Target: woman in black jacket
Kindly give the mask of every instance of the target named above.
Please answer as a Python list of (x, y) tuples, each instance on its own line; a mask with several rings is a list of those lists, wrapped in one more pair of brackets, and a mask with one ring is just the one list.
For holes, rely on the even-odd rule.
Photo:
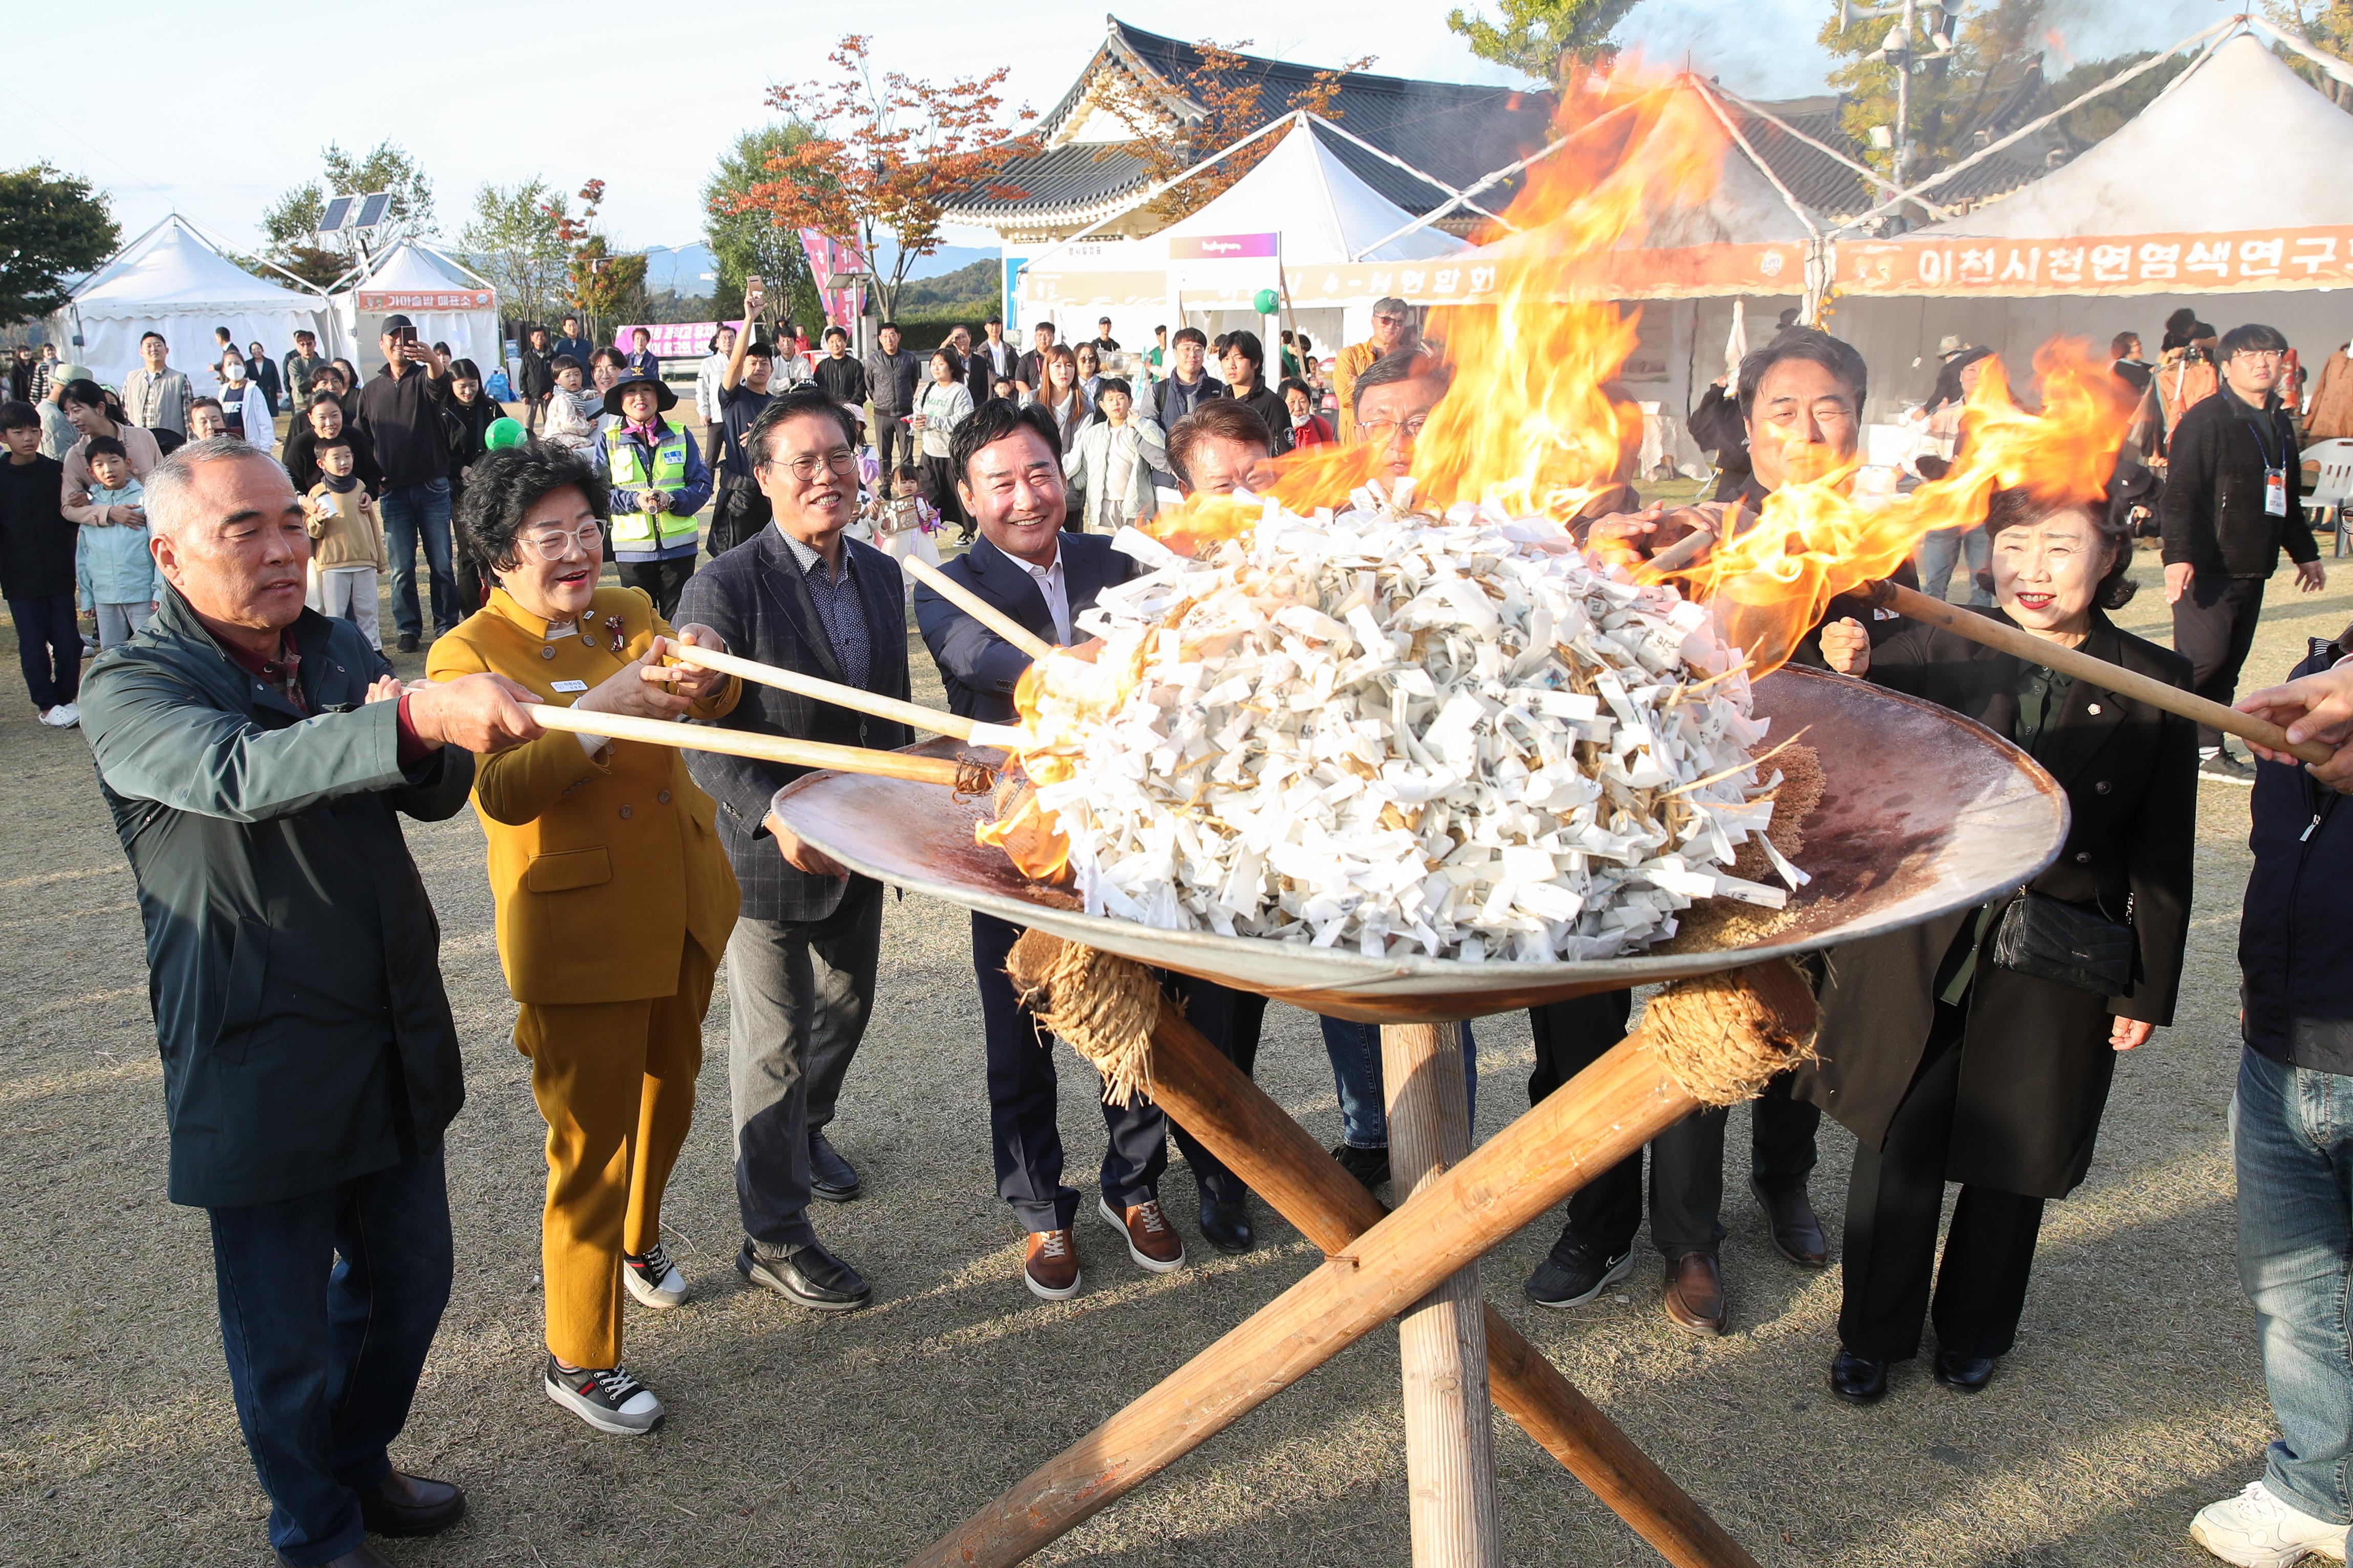
[[(491, 426), (507, 415), (502, 405), (488, 395), (476, 362), (460, 358), (449, 362), (450, 397), (441, 406), (442, 422), (449, 445), (450, 495), (453, 515), (463, 496), (470, 469), (487, 454), (486, 435)], [(459, 552), (452, 566), (461, 610), (468, 616), (482, 606), (488, 598), (478, 564), (466, 552)]]
[(1266, 384), (1263, 374), (1263, 347), (1255, 333), (1240, 330), (1227, 336), (1220, 362), (1228, 379), (1227, 395), (1260, 415), (1274, 436), (1273, 455), (1288, 452), (1293, 445), (1291, 417), (1286, 401)]
[[(1981, 1388), (2015, 1338), (2045, 1200), (2066, 1196), (2085, 1176), (2117, 1058), (2171, 1020), (2191, 900), (2196, 734), (2190, 721), (1925, 625), (1912, 625), (1875, 647), (1850, 619), (1822, 628), (1822, 657), (1831, 667), (1944, 705), (2013, 740), (2057, 780), (2072, 805), (2068, 837), (2056, 861), (2014, 898), (1835, 950), (1828, 959), (1817, 1062), (1796, 1086), (1857, 1135), (1842, 1255), (1844, 1292), (1831, 1384), (1838, 1396), (1866, 1405), (1884, 1396), (1888, 1364), (1915, 1356), (1930, 1301), (1944, 1184), (1962, 1184), (1935, 1283), (1936, 1379), (1963, 1393)], [(2129, 598), (2130, 531), (2100, 503), (2068, 506), (2009, 490), (1995, 495), (1985, 525), (1992, 541), (1997, 615), (2040, 637), (2186, 689), (2190, 668), (2180, 656), (2118, 629), (2104, 613)], [(1997, 965), (1996, 935), (2028, 914), (2104, 918), (2129, 950), (2129, 977), (2096, 990)]]
[[(280, 458), (299, 494), (306, 494), (320, 482), (322, 472), (313, 455), (315, 442), (343, 434), (350, 428), (346, 398), (322, 387), (314, 391), (311, 406), (291, 423)], [(370, 442), (355, 439), (352, 444), (355, 475), (373, 495), (383, 494), (383, 479)]]

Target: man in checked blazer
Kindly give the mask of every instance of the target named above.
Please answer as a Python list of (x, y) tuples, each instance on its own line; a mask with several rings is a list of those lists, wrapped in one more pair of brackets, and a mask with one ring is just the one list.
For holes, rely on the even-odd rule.
[[(730, 1078), (739, 1206), (747, 1237), (736, 1265), (747, 1278), (817, 1310), (851, 1310), (871, 1300), (866, 1281), (818, 1242), (807, 1212), (811, 1196), (847, 1202), (860, 1191), (860, 1176), (826, 1138), (845, 1075), (867, 1025), (873, 1003), (883, 902), (881, 884), (846, 870), (795, 837), (769, 811), (775, 791), (807, 770), (694, 751), (688, 766), (717, 805), (716, 822), (743, 891), (740, 915), (725, 955), (731, 1004)], [(680, 614), (720, 630), (726, 646), (757, 661), (910, 700), (903, 581), (894, 560), (843, 533), (859, 510), (856, 434), (842, 408), (812, 386), (776, 396), (744, 437), (755, 480), (773, 507), (773, 523), (689, 579)], [(749, 687), (723, 727), (854, 746), (894, 749), (913, 740), (906, 727), (765, 686)]]
[[(1064, 490), (1059, 433), (1044, 410), (997, 400), (982, 405), (956, 429), (952, 445), (961, 498), (982, 535), (970, 551), (942, 571), (1050, 644), (1083, 642), (1074, 624), (1102, 592), (1141, 570), (1104, 537), (1063, 532)], [(976, 910), (971, 917), (975, 969), (984, 1016), (990, 1121), (999, 1193), (1029, 1232), (1023, 1279), (1043, 1300), (1063, 1300), (1079, 1293), (1082, 1274), (1072, 1232), (1081, 1194), (1063, 1183), (1055, 1061), (1005, 973), (1006, 958), (1021, 928)], [(1157, 1106), (1142, 1100), (1127, 1107), (1103, 1106), (1107, 1140), (1096, 1211), (1121, 1236), (1132, 1262), (1151, 1272), (1169, 1272), (1185, 1263), (1184, 1244), (1161, 1207), (1157, 1189), (1171, 1125)], [(914, 593), (915, 612), (954, 712), (1001, 723), (1015, 718), (1012, 692), (1029, 658), (925, 585)], [(1176, 1130), (1201, 1197), (1201, 1233), (1220, 1251), (1244, 1251), (1253, 1245), (1243, 1184), (1180, 1128)], [(1196, 1026), (1222, 1051), (1230, 1035), (1233, 993), (1206, 982), (1173, 975), (1165, 978)]]

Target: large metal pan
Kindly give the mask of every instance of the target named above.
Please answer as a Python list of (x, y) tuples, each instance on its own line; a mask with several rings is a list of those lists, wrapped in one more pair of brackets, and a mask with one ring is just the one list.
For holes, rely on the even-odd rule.
[[(779, 791), (774, 808), (795, 833), (839, 862), (872, 878), (1163, 967), (1273, 996), (1317, 1012), (1371, 1023), (1470, 1018), (1626, 985), (1655, 983), (1852, 942), (1980, 903), (2031, 879), (2055, 859), (2066, 835), (2069, 805), (2058, 783), (2008, 741), (1947, 710), (1857, 680), (1790, 667), (1757, 684), (1754, 703), (1778, 740), (1799, 733), (1820, 752), (1829, 787), (1807, 830), (1801, 866), (1813, 879), (1794, 899), (1795, 921), (1766, 940), (1742, 947), (1574, 963), (1376, 958), (1273, 941), (1170, 931), (1055, 908), (995, 849), (974, 843), (973, 827), (990, 812), (988, 801), (957, 801), (937, 785), (827, 773), (809, 774)], [(939, 740), (923, 748), (953, 754), (956, 743)]]

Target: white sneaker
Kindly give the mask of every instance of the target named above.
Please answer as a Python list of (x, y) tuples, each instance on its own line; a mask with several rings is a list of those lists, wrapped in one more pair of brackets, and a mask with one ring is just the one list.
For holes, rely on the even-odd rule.
[(2302, 1511), (2273, 1493), (2263, 1480), (2251, 1483), (2239, 1495), (2207, 1506), (2195, 1518), (2189, 1532), (2192, 1541), (2218, 1558), (2243, 1568), (2287, 1568), (2312, 1554), (2342, 1563), (2347, 1556), (2347, 1526), (2329, 1523)]
[(78, 727), (79, 720), (78, 704), (68, 702), (52, 710), (61, 715), (57, 721), (57, 727), (63, 728)]
[(551, 1353), (544, 1369), (543, 1386), (551, 1400), (571, 1410), (597, 1430), (617, 1435), (642, 1435), (661, 1421), (666, 1411), (653, 1393), (621, 1368), (566, 1370)]
[(685, 1302), (690, 1293), (681, 1275), (658, 1240), (644, 1256), (622, 1255), (623, 1277), (630, 1294), (640, 1303), (654, 1309), (674, 1308)]

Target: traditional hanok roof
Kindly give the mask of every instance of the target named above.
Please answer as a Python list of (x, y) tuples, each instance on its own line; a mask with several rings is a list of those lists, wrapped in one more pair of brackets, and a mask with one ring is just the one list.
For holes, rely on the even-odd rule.
[[(1124, 146), (1132, 133), (1108, 105), (1120, 94), (1178, 124), (1199, 122), (1207, 111), (1186, 90), (1205, 59), (1198, 46), (1147, 32), (1108, 16), (1105, 40), (1078, 80), (1035, 128), (1044, 149), (1005, 168), (1000, 182), (1026, 193), (1017, 200), (977, 195), (949, 211), (947, 221), (997, 229), (1009, 237), (1063, 234), (1103, 218), (1149, 182), (1145, 163)], [(1461, 189), (1547, 145), (1555, 100), (1548, 90), (1416, 80), (1358, 71), (1343, 73), (1329, 114), (1343, 130), (1456, 189)], [(1825, 217), (1841, 217), (1871, 205), (1857, 174), (1763, 115), (1852, 158), (1856, 148), (1840, 123), (1841, 100), (1833, 94), (1725, 108), (1759, 155), (1798, 200)], [(1417, 216), (1444, 204), (1448, 192), (1319, 127), (1323, 145), (1379, 195)], [(1262, 85), (1261, 102), (1269, 120), (1319, 75), (1317, 67), (1245, 55), (1240, 71)], [(1516, 174), (1481, 194), (1481, 205), (1500, 211), (1519, 187)], [(1456, 234), (1476, 227), (1477, 216), (1457, 209), (1440, 223)]]

